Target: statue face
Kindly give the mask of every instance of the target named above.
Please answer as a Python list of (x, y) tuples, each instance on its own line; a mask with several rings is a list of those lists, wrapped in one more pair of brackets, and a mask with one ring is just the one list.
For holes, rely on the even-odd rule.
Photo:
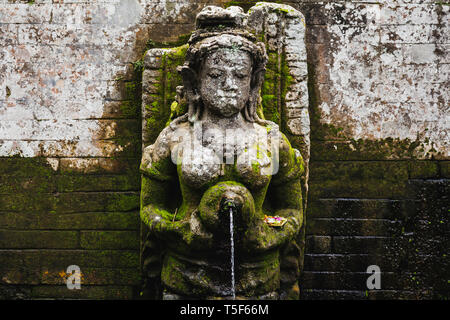
[(246, 52), (238, 49), (226, 48), (221, 48), (207, 55), (200, 72), (199, 77), (199, 88), (204, 106), (213, 112), (224, 117), (230, 117), (241, 111), (245, 107), (250, 95), (250, 87), (252, 72), (251, 56)]

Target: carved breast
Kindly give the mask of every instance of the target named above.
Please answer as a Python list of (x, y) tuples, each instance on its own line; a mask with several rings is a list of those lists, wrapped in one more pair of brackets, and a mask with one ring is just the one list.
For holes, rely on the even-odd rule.
[(212, 139), (197, 134), (194, 129), (184, 133), (182, 141), (175, 144), (172, 149), (172, 159), (176, 159), (179, 175), (183, 182), (193, 188), (200, 188), (208, 184), (224, 180), (234, 180), (242, 183), (251, 189), (265, 187), (270, 181), (272, 174), (276, 173), (278, 145), (274, 143), (273, 135), (266, 134), (271, 130), (256, 124), (253, 130), (242, 132), (230, 138), (216, 137)]

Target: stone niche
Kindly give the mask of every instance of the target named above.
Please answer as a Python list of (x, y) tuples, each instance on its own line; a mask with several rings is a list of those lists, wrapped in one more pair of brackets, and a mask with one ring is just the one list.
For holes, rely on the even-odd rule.
[[(308, 110), (307, 69), (307, 61), (305, 43), (305, 21), (302, 13), (287, 5), (260, 2), (245, 13), (238, 7), (230, 7), (226, 9), (210, 6), (205, 8), (197, 15), (196, 26), (189, 43), (175, 48), (156, 48), (148, 50), (145, 55), (142, 85), (142, 134), (143, 160), (141, 166), (144, 170), (141, 200), (141, 211), (147, 200), (152, 194), (145, 177), (152, 169), (161, 171), (157, 164), (152, 166), (149, 151), (161, 139), (161, 133), (167, 128), (175, 125), (180, 118), (193, 117), (190, 102), (193, 98), (186, 95), (186, 83), (183, 83), (182, 67), (194, 38), (202, 37), (202, 32), (210, 27), (212, 20), (216, 27), (226, 29), (232, 25), (250, 34), (265, 48), (266, 58), (265, 72), (256, 103), (258, 118), (272, 122), (278, 126), (280, 130), (303, 161), (301, 174), (298, 179), (301, 186), (300, 198), (303, 221), (299, 230), (294, 237), (294, 250), (283, 248), (286, 257), (286, 261), (296, 260), (294, 264), (297, 271), (283, 273), (283, 268), (289, 269), (289, 263), (275, 263), (275, 269), (281, 269), (281, 274), (276, 277), (281, 283), (288, 282), (293, 289), (285, 290), (275, 295), (251, 289), (239, 293), (239, 271), (233, 276), (237, 292), (227, 292), (227, 288), (218, 291), (214, 294), (206, 294), (200, 287), (202, 282), (216, 282), (207, 275), (202, 275), (202, 271), (189, 270), (182, 277), (192, 278), (200, 285), (186, 286), (177, 291), (165, 292), (161, 282), (161, 277), (170, 278), (163, 266), (173, 257), (167, 257), (165, 245), (172, 240), (169, 235), (164, 242), (149, 231), (148, 223), (141, 223), (141, 262), (144, 282), (143, 287), (143, 298), (158, 299), (186, 298), (186, 291), (190, 291), (189, 298), (230, 298), (236, 295), (245, 298), (282, 299), (298, 299), (298, 275), (302, 269), (305, 244), (306, 206), (308, 183), (308, 168), (310, 149), (310, 126)], [(168, 189), (162, 189), (174, 206), (173, 222), (177, 221), (177, 202), (185, 191), (178, 181), (172, 181)], [(248, 282), (265, 281), (249, 275)], [(202, 260), (194, 254), (187, 258)], [(161, 175), (156, 180), (164, 181)]]

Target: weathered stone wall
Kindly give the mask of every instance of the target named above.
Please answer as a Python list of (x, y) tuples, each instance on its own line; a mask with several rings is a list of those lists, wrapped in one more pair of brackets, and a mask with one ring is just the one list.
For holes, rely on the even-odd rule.
[[(448, 229), (449, 153), (449, 103), (448, 86), (449, 46), (448, 5), (434, 1), (344, 1), (336, 2), (300, 1), (295, 5), (305, 16), (307, 22), (311, 128), (311, 149), (308, 210), (307, 217), (307, 245), (303, 278), (303, 299), (399, 299), (448, 298), (449, 263), (448, 259), (449, 235)], [(368, 290), (366, 269), (371, 265), (378, 265), (381, 270), (381, 290)]]
[[(205, 4), (252, 6), (253, 1), (126, 0), (70, 1), (56, 0), (12, 1), (0, 0), (0, 297), (65, 298), (137, 298), (139, 294), (139, 165), (141, 148), (140, 111), (142, 57), (146, 48), (163, 46), (192, 31), (195, 16)], [(448, 4), (436, 1), (324, 1), (307, 0), (284, 2), (300, 10), (306, 17), (311, 134), (310, 184), (307, 219), (307, 248), (302, 286), (304, 298), (423, 298), (448, 296), (448, 188), (449, 170), (448, 121), (449, 49)], [(68, 290), (65, 285), (65, 269), (72, 264), (79, 265), (83, 275), (82, 290)], [(380, 265), (382, 273), (382, 290), (366, 290), (366, 267), (372, 264)]]

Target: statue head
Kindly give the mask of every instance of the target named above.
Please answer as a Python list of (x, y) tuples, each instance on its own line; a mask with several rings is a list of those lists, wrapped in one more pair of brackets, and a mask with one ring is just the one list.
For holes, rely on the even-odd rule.
[(189, 104), (188, 117), (191, 123), (199, 119), (205, 108), (222, 117), (230, 117), (240, 112), (248, 122), (260, 122), (256, 112), (259, 99), (259, 93), (263, 81), (267, 57), (264, 44), (256, 41), (255, 37), (244, 28), (245, 15), (240, 7), (231, 7), (227, 9), (211, 6), (207, 6), (197, 17), (197, 27), (190, 39), (185, 63), (179, 70), (183, 79), (184, 93)]

